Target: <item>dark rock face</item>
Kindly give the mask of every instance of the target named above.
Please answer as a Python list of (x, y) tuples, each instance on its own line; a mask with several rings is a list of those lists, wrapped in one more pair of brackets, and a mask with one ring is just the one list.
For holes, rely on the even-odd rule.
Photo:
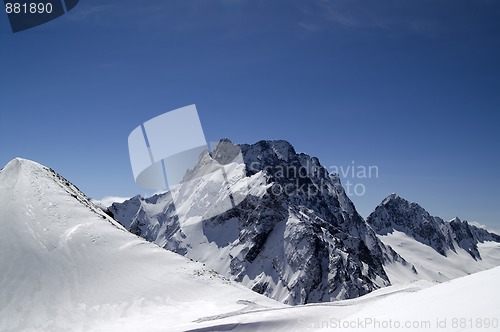
[[(244, 180), (251, 193), (234, 207), (213, 217), (205, 218), (202, 211), (195, 215), (194, 209), (217, 196), (216, 178), (197, 177), (196, 188), (189, 197), (190, 204), (174, 206), (168, 193), (148, 198), (135, 197), (121, 204), (114, 203), (109, 209), (118, 221), (131, 231), (165, 248), (206, 263), (211, 268), (228, 277), (241, 282), (249, 288), (285, 303), (300, 304), (358, 297), (390, 283), (382, 265), (386, 262), (406, 263), (402, 258), (378, 239), (375, 233), (357, 212), (353, 204), (345, 193), (337, 175), (329, 174), (316, 158), (295, 151), (289, 143), (284, 141), (261, 141), (252, 145), (236, 145), (224, 139), (211, 154), (222, 164), (229, 164), (236, 152), (241, 151), (244, 163), (244, 172), (241, 177), (229, 176), (228, 181), (237, 185)], [(190, 178), (195, 178), (196, 169), (189, 174)]]

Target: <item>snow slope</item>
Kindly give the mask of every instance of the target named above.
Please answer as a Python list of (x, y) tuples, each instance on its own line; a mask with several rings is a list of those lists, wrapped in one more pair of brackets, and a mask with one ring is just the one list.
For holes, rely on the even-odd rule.
[(215, 315), (227, 312), (258, 307), (283, 307), (283, 305), (233, 283), (206, 269), (202, 265), (170, 252), (131, 234), (97, 208), (73, 185), (50, 169), (28, 160), (14, 159), (0, 173), (0, 331), (116, 331), (138, 331), (147, 326), (147, 331), (165, 331), (167, 327), (193, 321), (201, 315)]
[(393, 285), (404, 284), (420, 279), (432, 281), (442, 282), (495, 267), (500, 265), (500, 243), (489, 241), (477, 245), (478, 249), (481, 254), (482, 258), (477, 260), (472, 257), (470, 253), (461, 248), (457, 248), (456, 251), (448, 250), (445, 257), (438, 253), (431, 247), (423, 244), (404, 233), (396, 231), (392, 233), (380, 237), (383, 243), (390, 246), (407, 261), (411, 263), (419, 274), (417, 275), (411, 273), (395, 264), (386, 264), (385, 269)]
[(375, 291), (360, 298), (329, 303), (314, 304), (274, 309), (258, 310), (241, 314), (236, 313), (224, 316), (206, 317), (184, 327), (189, 331), (343, 331), (467, 331), (500, 331), (500, 289), (497, 285), (500, 275), (500, 267), (428, 287), (427, 283), (422, 281), (405, 287), (392, 286)]

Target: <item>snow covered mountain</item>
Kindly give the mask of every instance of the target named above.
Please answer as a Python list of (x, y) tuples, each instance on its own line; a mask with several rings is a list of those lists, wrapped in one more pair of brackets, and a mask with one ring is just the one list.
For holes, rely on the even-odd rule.
[(0, 172), (0, 331), (131, 331), (164, 331), (169, 326), (171, 331), (185, 330), (182, 325), (193, 321), (204, 315), (217, 315), (229, 312), (283, 307), (283, 305), (234, 283), (205, 268), (201, 264), (160, 248), (130, 233), (89, 201), (75, 186), (49, 168), (24, 159), (15, 159), (8, 163)]
[[(426, 210), (416, 203), (407, 201), (395, 194), (391, 194), (368, 216), (367, 221), (385, 244), (391, 247), (415, 267), (419, 278), (435, 281), (444, 281), (500, 265), (500, 236), (456, 218), (448, 222), (438, 217), (431, 216)], [(414, 280), (415, 276), (409, 276), (405, 279), (405, 274), (400, 271), (390, 272), (390, 267), (386, 267), (393, 283), (399, 278), (404, 283)]]
[[(204, 208), (218, 204), (213, 199), (222, 199), (225, 194), (218, 191), (223, 177), (193, 176), (200, 170), (206, 169), (205, 164), (212, 158), (207, 155), (200, 158), (199, 164), (190, 174), (191, 186), (197, 188), (182, 203), (174, 206), (170, 193), (144, 198), (137, 196), (120, 204), (116, 203), (109, 208), (110, 214), (130, 231), (165, 248), (201, 262), (225, 276), (242, 283), (253, 290), (287, 304), (300, 304), (354, 298), (391, 284), (383, 267), (384, 263), (393, 263), (412, 273), (411, 267), (391, 249), (383, 244), (359, 214), (345, 192), (337, 175), (329, 174), (316, 158), (295, 151), (289, 143), (284, 141), (261, 141), (252, 145), (237, 145), (223, 139), (212, 153), (215, 159), (222, 159), (236, 150), (241, 150), (245, 164), (233, 165), (226, 176), (235, 188), (249, 188), (249, 195), (233, 208), (214, 217), (206, 217)], [(188, 191), (182, 187), (173, 190)]]
[(412, 237), (418, 241), (431, 247), (445, 257), (449, 249), (456, 253), (456, 245), (465, 250), (475, 259), (482, 258), (476, 244), (491, 241), (500, 242), (500, 236), (474, 226), (455, 218), (449, 222), (445, 222), (442, 218), (432, 216), (424, 209), (416, 203), (408, 201), (394, 194), (390, 194), (371, 214), (367, 219), (367, 221), (379, 235), (386, 235), (395, 231), (400, 231)]

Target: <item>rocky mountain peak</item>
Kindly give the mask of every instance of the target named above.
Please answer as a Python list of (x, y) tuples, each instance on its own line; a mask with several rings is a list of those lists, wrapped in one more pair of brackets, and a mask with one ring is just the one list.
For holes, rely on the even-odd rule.
[(203, 262), (225, 276), (241, 282), (253, 290), (289, 304), (298, 304), (356, 297), (391, 283), (382, 267), (385, 261), (399, 261), (402, 265), (404, 260), (380, 242), (374, 232), (357, 212), (353, 204), (344, 191), (338, 176), (330, 175), (317, 158), (296, 152), (290, 143), (282, 140), (272, 141), (260, 141), (254, 144), (235, 144), (227, 140), (222, 140), (211, 153), (212, 157), (229, 169), (235, 169), (243, 165), (245, 170), (243, 178), (227, 173), (227, 180), (235, 189), (244, 186), (251, 188), (250, 194), (235, 207), (216, 216), (204, 217), (204, 209), (197, 209), (196, 205), (211, 204), (209, 198), (219, 191), (213, 174), (209, 177), (197, 176), (196, 189), (189, 197), (189, 203), (177, 205), (173, 209), (166, 195), (158, 199), (155, 205), (142, 200), (139, 207), (136, 201), (113, 205), (110, 209), (114, 216), (135, 233), (166, 248)]

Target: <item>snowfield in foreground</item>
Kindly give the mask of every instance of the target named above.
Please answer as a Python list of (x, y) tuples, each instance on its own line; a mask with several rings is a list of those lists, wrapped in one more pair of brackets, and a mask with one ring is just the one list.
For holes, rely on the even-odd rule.
[(220, 331), (225, 327), (232, 331), (364, 331), (417, 331), (421, 330), (432, 331), (500, 331), (500, 291), (497, 285), (500, 275), (500, 267), (492, 269), (456, 279), (440, 284), (430, 284), (426, 281), (421, 281), (405, 286), (392, 286), (375, 291), (360, 298), (329, 303), (298, 306), (281, 309), (270, 309), (217, 319), (189, 325), (190, 330), (203, 331)]
[(412, 284), (387, 287), (356, 299), (329, 303), (290, 307), (260, 295), (230, 281), (179, 255), (166, 251), (131, 234), (96, 207), (73, 185), (48, 168), (27, 160), (14, 159), (0, 173), (0, 331), (301, 331), (334, 330), (351, 331), (402, 330), (409, 327), (431, 331), (500, 331), (500, 289), (498, 285), (500, 271), (498, 267), (437, 285), (422, 280)]

